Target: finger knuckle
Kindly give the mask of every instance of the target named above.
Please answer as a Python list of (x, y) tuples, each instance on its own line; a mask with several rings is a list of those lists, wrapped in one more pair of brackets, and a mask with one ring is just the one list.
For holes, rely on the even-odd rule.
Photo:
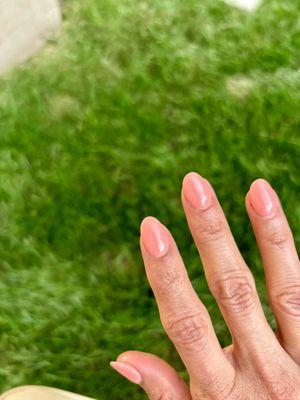
[(291, 400), (296, 398), (294, 396), (295, 392), (295, 391), (293, 387), (283, 383), (277, 383), (277, 384), (273, 386), (272, 390), (273, 394), (272, 399), (277, 400)]
[(184, 291), (184, 284), (183, 282), (184, 278), (182, 273), (175, 267), (170, 265), (166, 265), (165, 268), (161, 268), (158, 273), (156, 277), (155, 283), (157, 295), (163, 298), (167, 297), (170, 298), (179, 297), (180, 293)]
[(230, 308), (230, 311), (240, 315), (246, 315), (252, 312), (255, 304), (254, 299), (254, 289), (253, 284), (249, 278), (245, 276), (235, 276), (222, 279), (215, 282), (212, 286), (212, 291), (218, 303), (222, 306), (226, 308)]
[(226, 236), (227, 231), (225, 222), (220, 218), (208, 218), (208, 219), (196, 225), (195, 230), (196, 235), (198, 243), (205, 243), (218, 241), (224, 237), (225, 236)]
[[(263, 380), (266, 389), (272, 399), (277, 400), (292, 400), (299, 397), (295, 397), (296, 391), (296, 387), (295, 383), (291, 377), (287, 376), (286, 372), (284, 369), (281, 371), (275, 372), (272, 376), (264, 377)], [(280, 375), (277, 373), (280, 372)]]
[(205, 399), (226, 400), (246, 400), (246, 397), (240, 395), (238, 390), (236, 387), (236, 380), (230, 382), (226, 379), (222, 378), (217, 374), (213, 374), (209, 377), (207, 377), (206, 382), (202, 383), (201, 388), (199, 393), (199, 388), (196, 388), (197, 392), (192, 394), (193, 399), (201, 400)]
[(280, 291), (276, 294), (271, 295), (271, 299), (273, 303), (274, 304), (278, 306), (284, 313), (294, 317), (300, 317), (300, 285), (295, 285), (287, 287), (285, 289)]
[(203, 314), (197, 313), (199, 314), (184, 317), (180, 319), (176, 319), (170, 320), (165, 324), (165, 328), (172, 341), (177, 345), (184, 348), (189, 348), (194, 347), (194, 345), (201, 342), (205, 343), (208, 335), (209, 328), (207, 318), (202, 315)]
[(282, 222), (280, 221), (276, 220), (272, 221), (272, 226), (270, 226), (267, 230), (265, 239), (266, 239), (267, 244), (273, 248), (277, 249), (281, 249), (285, 247), (292, 240), (291, 233), (287, 228), (282, 226)]

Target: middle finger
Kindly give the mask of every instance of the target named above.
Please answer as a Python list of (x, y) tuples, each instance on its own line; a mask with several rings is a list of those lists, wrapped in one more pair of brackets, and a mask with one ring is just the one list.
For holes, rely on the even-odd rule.
[(211, 291), (216, 299), (232, 335), (234, 342), (242, 347), (244, 343), (251, 347), (256, 350), (262, 347), (258, 345), (259, 341), (263, 346), (268, 343), (270, 347), (270, 340), (276, 343), (275, 336), (265, 318), (255, 286), (254, 280), (238, 249), (218, 200), (209, 182), (196, 173), (190, 173), (183, 180), (182, 200), (188, 223), (203, 264), (206, 277)]

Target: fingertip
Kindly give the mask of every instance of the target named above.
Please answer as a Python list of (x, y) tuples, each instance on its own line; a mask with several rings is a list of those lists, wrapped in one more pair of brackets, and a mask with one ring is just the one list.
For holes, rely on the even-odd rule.
[(143, 376), (155, 375), (160, 374), (170, 376), (170, 373), (173, 378), (173, 374), (176, 374), (175, 370), (165, 361), (157, 356), (153, 354), (140, 351), (130, 350), (122, 353), (117, 357), (117, 362), (130, 364), (135, 367), (140, 371)]
[(251, 183), (250, 187), (251, 189), (251, 186), (254, 186), (258, 184), (269, 184), (269, 183), (266, 179), (262, 178), (257, 178)]
[(140, 227), (141, 232), (149, 226), (149, 224), (160, 224), (160, 221), (156, 218), (153, 216), (145, 216), (141, 222)]
[(120, 360), (118, 361), (112, 361), (110, 362), (110, 366), (117, 372), (131, 382), (140, 385), (142, 381), (142, 376), (140, 372), (133, 366), (125, 362), (121, 362)]
[(182, 197), (185, 203), (186, 201), (192, 209), (199, 210), (205, 210), (211, 205), (213, 192), (212, 188), (209, 182), (199, 174), (195, 172), (190, 172), (184, 177), (182, 185)]
[(186, 174), (183, 178), (182, 183), (183, 185), (188, 182), (189, 182), (190, 179), (194, 179), (197, 178), (195, 179), (201, 178), (199, 179), (204, 179), (200, 174), (194, 171), (190, 171), (190, 172)]
[(117, 361), (120, 362), (127, 362), (131, 360), (129, 359), (134, 359), (134, 354), (135, 356), (136, 351), (132, 350), (127, 350), (129, 351), (126, 351), (122, 353), (117, 357)]
[(149, 216), (144, 219), (141, 224), (141, 242), (143, 246), (149, 255), (154, 258), (159, 258), (163, 256), (167, 253), (169, 246), (170, 236), (168, 231), (166, 227), (162, 224), (161, 224), (159, 220), (153, 217)]
[(268, 181), (262, 178), (257, 178), (251, 185), (247, 195), (247, 201), (248, 203), (256, 214), (261, 217), (272, 217), (276, 212), (280, 203), (276, 193)]

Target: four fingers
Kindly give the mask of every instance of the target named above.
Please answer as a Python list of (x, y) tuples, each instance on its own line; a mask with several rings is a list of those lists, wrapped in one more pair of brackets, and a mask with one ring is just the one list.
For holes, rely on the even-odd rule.
[[(189, 227), (200, 255), (209, 286), (218, 303), (232, 335), (235, 349), (245, 350), (250, 357), (253, 352), (258, 358), (265, 348), (273, 350), (280, 347), (264, 315), (255, 286), (254, 280), (238, 249), (218, 200), (209, 182), (195, 173), (190, 173), (183, 179), (182, 200)], [(159, 221), (152, 217), (147, 217), (141, 225), (141, 248), (148, 279), (156, 297), (163, 326), (180, 354), (188, 370), (192, 382), (196, 381), (212, 395), (214, 390), (226, 394), (226, 390), (234, 381), (235, 371), (232, 365), (224, 355), (215, 334), (207, 311), (194, 291), (174, 240), (168, 230)], [(276, 194), (265, 180), (257, 180), (252, 185), (246, 197), (246, 207), (251, 220), (263, 260), (271, 303), (279, 328), (282, 344), (295, 360), (300, 363), (300, 350), (297, 350), (300, 337), (300, 274), (299, 261), (292, 235)], [(163, 365), (160, 360), (155, 359), (151, 365)], [(166, 380), (170, 383), (177, 374), (172, 370), (172, 379)], [(149, 394), (151, 400), (156, 399), (155, 395)], [(189, 396), (182, 395), (182, 399), (189, 399)], [(186, 386), (180, 386), (185, 394)]]
[(300, 271), (299, 260), (291, 231), (277, 196), (275, 192), (269, 184), (265, 180), (259, 179), (253, 183), (246, 197), (246, 206), (255, 234), (262, 258), (265, 271), (267, 284), (271, 305), (278, 324), (279, 333), (282, 344), (285, 348), (297, 362), (300, 362)]

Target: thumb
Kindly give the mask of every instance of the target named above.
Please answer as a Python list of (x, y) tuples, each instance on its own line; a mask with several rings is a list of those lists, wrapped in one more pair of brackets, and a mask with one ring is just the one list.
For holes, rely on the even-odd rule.
[(149, 397), (149, 400), (191, 400), (191, 395), (187, 384), (180, 378), (178, 374), (171, 366), (161, 359), (152, 354), (136, 351), (127, 351), (119, 356), (116, 362), (111, 362), (110, 365), (119, 373), (132, 382), (140, 385), (145, 391)]

